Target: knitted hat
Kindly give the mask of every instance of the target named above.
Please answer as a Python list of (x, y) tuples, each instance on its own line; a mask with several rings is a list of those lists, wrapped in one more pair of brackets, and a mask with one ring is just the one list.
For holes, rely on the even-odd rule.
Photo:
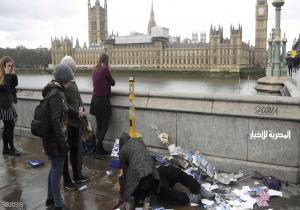
[(61, 64), (57, 65), (53, 74), (54, 77), (56, 81), (60, 82), (61, 83), (66, 83), (72, 80), (73, 80), (73, 73), (71, 69), (68, 65), (64, 64)]
[(69, 66), (75, 74), (76, 68), (76, 63), (72, 57), (67, 55), (63, 58), (62, 59), (60, 63), (63, 64), (65, 64)]

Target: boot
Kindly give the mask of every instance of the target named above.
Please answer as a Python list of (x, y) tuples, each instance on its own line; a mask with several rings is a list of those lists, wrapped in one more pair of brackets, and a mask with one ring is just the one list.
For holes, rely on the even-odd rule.
[(103, 155), (109, 155), (112, 153), (104, 149), (103, 144), (102, 146), (102, 142), (100, 143), (99, 141), (99, 145), (98, 143), (96, 150), (96, 154)]
[(10, 154), (10, 149), (6, 148), (8, 149), (3, 149), (2, 153), (3, 155), (7, 155)]
[(103, 147), (100, 153), (104, 155), (110, 155), (111, 153), (111, 152), (107, 150), (106, 151)]
[(14, 148), (15, 149), (10, 149), (10, 153), (9, 154), (13, 156), (21, 156), (21, 152), (18, 150)]
[(48, 199), (48, 197), (45, 203), (46, 208), (47, 207), (54, 206), (54, 200), (52, 199)]

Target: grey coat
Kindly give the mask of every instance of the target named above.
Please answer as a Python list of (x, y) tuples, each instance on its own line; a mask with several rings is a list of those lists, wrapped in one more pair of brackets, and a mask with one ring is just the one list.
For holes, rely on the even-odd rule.
[(67, 89), (64, 90), (64, 92), (68, 105), (69, 111), (68, 118), (69, 118), (68, 122), (68, 126), (77, 127), (79, 127), (81, 123), (81, 121), (78, 115), (79, 115), (79, 107), (83, 107), (83, 103), (79, 92), (78, 87), (75, 81), (72, 81)]
[[(152, 174), (155, 179), (159, 180), (159, 175), (152, 158), (150, 154), (142, 140), (136, 139), (131, 139), (123, 145), (121, 149), (119, 154), (121, 163), (121, 167), (123, 171), (125, 182), (123, 188), (122, 196), (125, 201), (129, 201), (133, 193), (137, 187), (141, 179), (146, 176)], [(157, 185), (157, 192), (159, 188)]]

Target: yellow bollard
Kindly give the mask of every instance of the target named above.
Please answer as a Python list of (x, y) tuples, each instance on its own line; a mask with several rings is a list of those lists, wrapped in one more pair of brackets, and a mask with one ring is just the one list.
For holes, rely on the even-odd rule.
[(131, 138), (141, 138), (142, 136), (142, 135), (136, 132), (135, 119), (135, 95), (134, 86), (135, 82), (134, 77), (133, 75), (129, 75), (129, 99), (130, 103), (129, 112), (129, 117), (130, 127), (129, 134)]

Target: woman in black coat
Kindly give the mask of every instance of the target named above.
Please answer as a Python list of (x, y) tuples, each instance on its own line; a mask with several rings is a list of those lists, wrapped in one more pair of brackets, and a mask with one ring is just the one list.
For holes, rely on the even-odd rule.
[(15, 148), (13, 140), (15, 124), (15, 121), (17, 117), (13, 104), (16, 100), (15, 88), (18, 84), (18, 79), (14, 69), (14, 61), (9, 56), (5, 56), (0, 59), (0, 120), (2, 120), (4, 124), (3, 137), (3, 152), (2, 150), (3, 155), (12, 155), (19, 156), (21, 153)]
[(73, 80), (73, 75), (72, 71), (68, 66), (63, 64), (59, 64), (56, 68), (54, 74), (54, 80), (48, 83), (46, 87), (42, 91), (43, 98), (48, 97), (47, 101), (49, 110), (51, 133), (50, 137), (43, 139), (43, 144), (46, 155), (48, 156), (51, 162), (51, 166), (48, 177), (48, 193), (46, 202), (46, 206), (54, 206), (56, 210), (60, 210), (66, 209), (60, 190), (60, 180), (63, 174), (63, 169), (65, 158), (69, 150), (69, 146), (67, 142), (67, 133), (68, 111), (68, 105), (65, 98), (63, 91), (69, 87), (71, 80)]

